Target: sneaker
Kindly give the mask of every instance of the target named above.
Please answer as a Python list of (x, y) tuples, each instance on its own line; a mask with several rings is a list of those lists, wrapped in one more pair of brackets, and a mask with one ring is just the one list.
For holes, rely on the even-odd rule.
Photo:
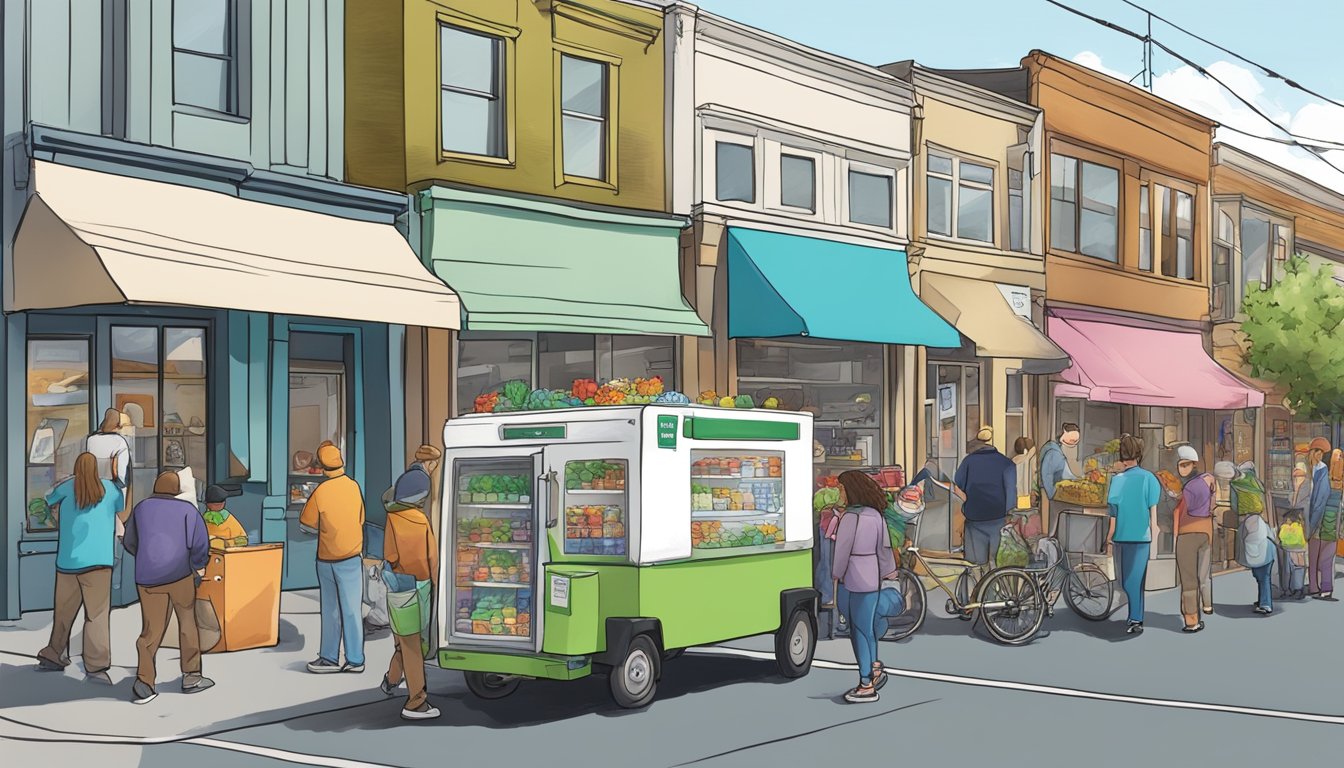
[(86, 673), (86, 680), (89, 682), (110, 686), (113, 684), (111, 678), (105, 670), (103, 671), (92, 672)]
[(183, 693), (191, 694), (200, 692), (213, 687), (214, 681), (197, 673), (184, 675), (182, 686)]
[(1262, 615), (1268, 615), (1272, 613), (1272, 608), (1258, 605), (1254, 608), (1254, 613)]
[(336, 663), (322, 658), (316, 660), (307, 664), (307, 670), (312, 673), (319, 674), (323, 674), (336, 673), (342, 671), (342, 667)]
[(871, 684), (874, 690), (881, 690), (881, 688), (885, 686), (888, 681), (888, 675), (885, 673), (884, 668), (879, 665), (876, 672), (871, 676)]
[(153, 688), (137, 679), (133, 686), (133, 703), (142, 705), (150, 702), (156, 698), (158, 694)]
[(44, 657), (38, 656), (38, 669), (45, 671), (64, 671), (64, 666), (48, 659)]
[(440, 717), (440, 711), (425, 701), (418, 707), (414, 709), (403, 708), (401, 712), (402, 719), (409, 720), (426, 720)]
[(339, 671), (345, 673), (353, 673), (358, 674), (363, 672), (365, 668), (364, 664), (352, 664), (347, 662), (347, 663), (339, 668)]
[(874, 703), (878, 701), (880, 697), (875, 687), (871, 685), (867, 686), (859, 686), (847, 692), (844, 696), (844, 700), (849, 703)]
[(1323, 593), (1316, 596), (1316, 599), (1323, 601), (1330, 602), (1338, 602), (1340, 599), (1333, 597), (1333, 593)]
[(380, 689), (386, 696), (393, 696), (395, 692), (401, 683), (394, 685), (390, 683), (388, 677), (384, 675), (379, 685)]
[(1185, 626), (1182, 628), (1182, 632), (1191, 634), (1200, 632), (1205, 628), (1205, 624), (1203, 621), (1199, 621), (1195, 626)]
[(1211, 607), (1207, 607), (1202, 609), (1202, 610), (1205, 615), (1213, 615), (1215, 609)]
[(1126, 629), (1126, 634), (1138, 635), (1143, 633), (1144, 629), (1144, 626), (1142, 622), (1130, 622)]

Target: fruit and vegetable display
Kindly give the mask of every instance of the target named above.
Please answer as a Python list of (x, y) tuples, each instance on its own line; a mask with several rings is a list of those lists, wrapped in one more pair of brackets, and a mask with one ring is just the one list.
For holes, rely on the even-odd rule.
[(601, 461), (590, 461), (586, 462), (567, 462), (565, 469), (565, 488), (571, 491), (596, 490), (624, 490), (626, 486), (626, 469), (624, 463), (612, 463)]
[(460, 476), (458, 494), (460, 504), (530, 503), (532, 488), (531, 479), (525, 475), (504, 475), (477, 474)]
[(565, 554), (626, 555), (626, 539), (625, 516), (622, 508), (614, 505), (575, 506), (568, 506), (565, 511)]
[(455, 618), (455, 630), (462, 634), (531, 637), (531, 589), (476, 588), (475, 593), (459, 598)]
[(1093, 483), (1105, 485), (1108, 479), (1108, 467), (1102, 465), (1099, 459), (1094, 456), (1085, 460), (1083, 466), (1083, 478)]
[(1174, 497), (1180, 495), (1183, 489), (1183, 484), (1179, 477), (1167, 470), (1161, 470), (1156, 473), (1157, 479), (1165, 492)]
[(532, 540), (531, 524), (526, 511), (521, 511), (517, 514), (503, 517), (481, 517), (458, 520), (458, 544), (473, 544), (478, 543), (491, 544), (526, 543)]
[(661, 377), (655, 376), (650, 378), (614, 379), (600, 385), (593, 379), (575, 379), (568, 390), (552, 389), (533, 389), (521, 380), (508, 381), (499, 390), (482, 394), (475, 398), (473, 410), (477, 413), (492, 413), (544, 410), (609, 405), (690, 404), (690, 399), (682, 393), (666, 390)]
[(459, 587), (470, 587), (474, 583), (530, 584), (531, 580), (529, 561), (530, 552), (519, 550), (482, 550), (473, 546), (459, 543), (458, 554), (456, 561), (456, 577)]
[(773, 545), (785, 542), (784, 533), (778, 525), (764, 522), (747, 522), (708, 520), (691, 522), (692, 548), (697, 549), (712, 549)]
[(777, 456), (768, 457), (748, 456), (735, 457), (708, 458), (694, 461), (691, 470), (692, 477), (700, 479), (710, 478), (735, 479), (764, 478), (782, 478), (782, 458)]
[(1085, 479), (1063, 480), (1056, 485), (1054, 502), (1097, 508), (1107, 505), (1106, 485)]

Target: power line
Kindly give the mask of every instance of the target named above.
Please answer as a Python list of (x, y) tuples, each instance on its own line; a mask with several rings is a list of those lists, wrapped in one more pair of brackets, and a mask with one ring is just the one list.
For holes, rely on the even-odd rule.
[(1121, 0), (1126, 4), (1146, 14), (1152, 18), (1156, 18), (1171, 27), (1222, 52), (1234, 57), (1259, 69), (1272, 78), (1282, 81), (1288, 86), (1340, 107), (1344, 107), (1344, 102), (1333, 99), (1304, 86), (1297, 82), (1268, 67), (1203, 37), (1129, 0)]

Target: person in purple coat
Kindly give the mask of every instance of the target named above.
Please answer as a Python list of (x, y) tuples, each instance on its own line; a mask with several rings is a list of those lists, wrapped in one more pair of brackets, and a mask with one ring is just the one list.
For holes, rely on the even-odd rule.
[(175, 497), (181, 492), (179, 474), (165, 471), (156, 478), (151, 496), (136, 504), (127, 525), (123, 542), (125, 549), (135, 557), (135, 575), (142, 615), (142, 632), (137, 642), (138, 660), (137, 679), (133, 686), (133, 702), (144, 705), (155, 698), (155, 660), (172, 612), (178, 619), (183, 693), (195, 693), (213, 686), (213, 681), (201, 675), (201, 650), (195, 614), (195, 577), (202, 576), (209, 557), (208, 535), (201, 515), (194, 504)]
[(894, 578), (897, 567), (888, 530), (881, 511), (887, 506), (886, 494), (870, 476), (855, 469), (838, 475), (842, 503), (847, 510), (841, 518), (837, 529), (831, 575), (839, 582), (836, 596), (837, 606), (846, 617), (860, 676), (859, 685), (844, 695), (848, 703), (867, 703), (879, 701), (878, 691), (886, 682), (887, 677), (878, 658), (878, 639), (875, 632), (879, 593), (882, 580)]

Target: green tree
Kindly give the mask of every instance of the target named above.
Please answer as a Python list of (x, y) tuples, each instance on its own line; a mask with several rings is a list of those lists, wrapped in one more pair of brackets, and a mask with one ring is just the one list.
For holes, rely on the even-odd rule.
[(1248, 286), (1242, 309), (1248, 317), (1241, 327), (1250, 341), (1247, 359), (1255, 376), (1272, 381), (1286, 389), (1289, 403), (1295, 411), (1309, 418), (1326, 418), (1344, 415), (1344, 287), (1335, 281), (1329, 266), (1314, 267), (1299, 253), (1290, 259), (1270, 287)]

